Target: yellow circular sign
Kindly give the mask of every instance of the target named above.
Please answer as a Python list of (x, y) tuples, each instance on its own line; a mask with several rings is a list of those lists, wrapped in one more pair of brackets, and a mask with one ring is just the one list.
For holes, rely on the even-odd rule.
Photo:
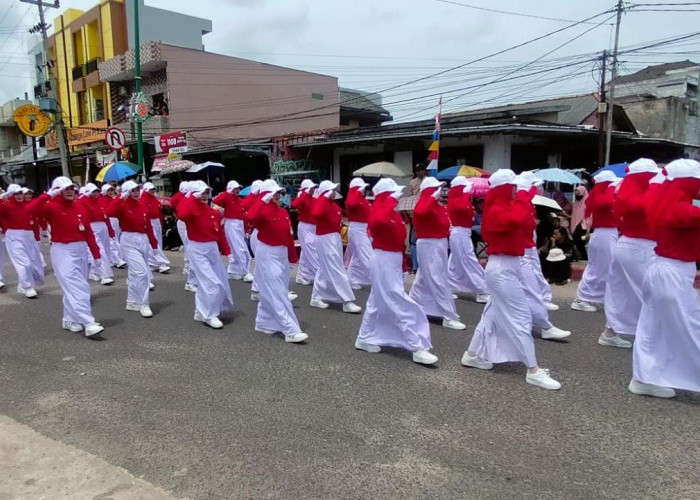
[(41, 112), (38, 106), (29, 104), (19, 107), (14, 113), (13, 118), (20, 130), (26, 135), (32, 137), (40, 137), (45, 135), (50, 129), (52, 122), (51, 118), (47, 115)]

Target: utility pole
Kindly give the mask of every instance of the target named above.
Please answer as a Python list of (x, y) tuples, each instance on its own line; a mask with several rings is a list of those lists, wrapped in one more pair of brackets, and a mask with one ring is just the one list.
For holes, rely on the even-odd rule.
[[(598, 119), (599, 134), (598, 147), (598, 157), (597, 168), (603, 168), (605, 161), (606, 128), (605, 123), (608, 115), (599, 108)], [(605, 84), (606, 86), (606, 73), (607, 51), (604, 50), (601, 58), (602, 62), (601, 79), (600, 83), (599, 98), (600, 98), (599, 105), (600, 107), (607, 106)]]
[[(135, 93), (138, 95), (141, 91), (141, 77), (140, 54), (140, 40), (139, 17), (139, 0), (133, 0), (134, 8), (134, 32), (135, 45), (134, 49), (135, 61)], [(137, 120), (137, 150), (138, 164), (143, 175), (145, 175), (144, 166), (143, 135), (141, 120)]]
[(607, 107), (605, 161), (605, 166), (608, 166), (610, 161), (611, 139), (612, 125), (614, 110), (614, 99), (615, 81), (617, 76), (619, 32), (620, 30), (621, 17), (623, 10), (623, 0), (618, 0), (617, 6), (616, 27), (613, 52), (611, 76), (608, 103)]

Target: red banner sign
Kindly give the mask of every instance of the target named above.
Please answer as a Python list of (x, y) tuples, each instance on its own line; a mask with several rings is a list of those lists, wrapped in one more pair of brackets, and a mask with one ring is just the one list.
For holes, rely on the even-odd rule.
[(187, 152), (187, 133), (183, 131), (180, 131), (154, 136), (154, 138), (156, 153), (168, 154), (171, 153), (178, 153)]

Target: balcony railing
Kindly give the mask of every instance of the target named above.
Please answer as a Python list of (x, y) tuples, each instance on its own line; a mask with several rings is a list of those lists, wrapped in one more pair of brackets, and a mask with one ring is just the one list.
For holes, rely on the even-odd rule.
[(85, 76), (85, 65), (79, 65), (81, 66), (74, 67), (72, 70), (72, 78), (74, 81), (79, 79)]
[(34, 97), (36, 100), (40, 100), (39, 99), (47, 96), (49, 89), (50, 91), (50, 86), (49, 82), (43, 82), (45, 83), (34, 86)]
[(72, 69), (72, 74), (73, 80), (77, 80), (99, 70), (99, 65), (102, 59), (98, 57), (92, 59), (85, 63), (81, 65), (77, 66)]

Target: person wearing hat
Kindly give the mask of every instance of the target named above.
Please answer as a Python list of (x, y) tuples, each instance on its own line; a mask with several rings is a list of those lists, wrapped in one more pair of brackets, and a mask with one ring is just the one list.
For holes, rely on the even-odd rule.
[[(123, 258), (119, 241), (121, 236), (121, 229), (117, 218), (109, 217), (109, 221), (115, 236), (110, 238), (110, 249), (108, 255), (104, 258), (108, 258), (111, 266), (120, 269), (126, 266), (126, 262)], [(117, 195), (115, 187), (109, 183), (104, 183), (101, 188), (101, 194), (100, 201), (106, 214), (110, 204)]]
[(361, 312), (362, 308), (354, 303), (355, 297), (349, 282), (343, 262), (343, 248), (340, 234), (342, 222), (342, 212), (335, 200), (337, 196), (341, 196), (337, 192), (338, 184), (325, 180), (318, 187), (318, 197), (315, 201), (312, 213), (316, 226), (316, 247), (318, 255), (319, 267), (314, 280), (310, 306), (323, 309), (328, 308), (330, 302), (343, 303), (343, 312), (355, 314)]
[(667, 180), (660, 186), (655, 206), (649, 206), (647, 216), (656, 245), (655, 250), (656, 257), (651, 262), (645, 274), (642, 287), (642, 301), (633, 348), (633, 374), (627, 390), (635, 394), (669, 398), (675, 395), (674, 389), (700, 392), (700, 306), (693, 285), (696, 273), (696, 262), (700, 260), (700, 208), (693, 205), (693, 200), (700, 199), (700, 163), (688, 159), (674, 160), (665, 166)]
[(83, 189), (84, 196), (79, 199), (77, 203), (84, 208), (88, 215), (90, 225), (92, 229), (102, 257), (99, 261), (99, 268), (96, 264), (96, 261), (92, 261), (89, 276), (93, 276), (103, 285), (110, 285), (114, 283), (114, 275), (109, 257), (110, 247), (110, 238), (114, 238), (115, 234), (106, 211), (103, 203), (99, 200), (100, 192), (96, 185), (92, 183), (88, 183)]
[(126, 303), (126, 310), (140, 312), (142, 317), (149, 318), (154, 315), (150, 307), (149, 291), (152, 287), (151, 278), (151, 272), (147, 261), (152, 250), (157, 249), (157, 241), (153, 232), (150, 216), (140, 203), (141, 189), (135, 181), (127, 181), (121, 185), (121, 196), (114, 199), (108, 209), (108, 216), (118, 218), (122, 233), (120, 242), (122, 247), (122, 251), (127, 263), (128, 273), (128, 287)]
[(17, 291), (29, 299), (38, 297), (35, 287), (44, 284), (44, 271), (41, 265), (40, 253), (36, 243), (34, 231), (35, 219), (26, 208), (30, 205), (24, 201), (24, 193), (22, 187), (16, 184), (10, 184), (2, 197), (4, 201), (0, 202), (0, 217), (3, 221), (5, 240), (8, 255), (16, 271), (18, 279)]
[(427, 316), (442, 318), (442, 327), (457, 330), (463, 330), (467, 327), (459, 320), (450, 286), (448, 272), (448, 240), (450, 232), (450, 222), (447, 209), (438, 203), (444, 183), (432, 177), (425, 177), (420, 186), (420, 196), (413, 213), (413, 224), (416, 230), (419, 267), (409, 296), (421, 306)]
[(586, 312), (595, 312), (598, 308), (593, 304), (600, 304), (604, 303), (606, 280), (610, 270), (613, 252), (618, 236), (617, 225), (618, 221), (613, 211), (615, 188), (613, 183), (619, 179), (610, 171), (604, 171), (594, 176), (595, 184), (587, 200), (586, 206), (585, 217), (591, 216), (593, 232), (590, 238), (588, 249), (589, 260), (577, 289), (576, 297), (571, 305), (571, 309)]
[(448, 260), (448, 271), (450, 290), (454, 293), (474, 294), (477, 303), (487, 303), (489, 298), (484, 276), (484, 270), (475, 254), (471, 236), (475, 212), (470, 197), (472, 185), (465, 176), (457, 176), (451, 181), (447, 205), (448, 213), (451, 225), (449, 240), (450, 254)]
[(189, 240), (187, 234), (187, 229), (185, 224), (179, 215), (179, 206), (190, 194), (190, 189), (192, 182), (188, 181), (182, 181), (179, 186), (179, 190), (171, 197), (170, 202), (178, 219), (176, 223), (176, 227), (184, 248), (184, 267), (182, 272), (187, 276), (185, 286), (185, 291), (196, 292), (197, 290), (196, 278), (191, 270), (188, 249)]
[(367, 229), (371, 206), (369, 202), (365, 197), (365, 193), (369, 185), (360, 178), (355, 178), (350, 181), (345, 207), (349, 223), (348, 236), (348, 246), (347, 251), (351, 254), (347, 270), (348, 278), (353, 289), (358, 290), (365, 286), (371, 285), (370, 264), (372, 253), (372, 248)]
[(237, 181), (232, 180), (227, 183), (226, 189), (213, 199), (213, 203), (222, 208), (225, 233), (231, 251), (227, 270), (229, 278), (236, 280), (242, 280), (248, 284), (254, 280), (251, 272), (251, 257), (247, 246), (244, 220), (245, 212), (243, 205), (244, 199), (239, 196), (241, 186)]
[(516, 236), (525, 227), (531, 214), (531, 182), (517, 177), (511, 169), (500, 169), (493, 173), (489, 179), (490, 189), (485, 200), (482, 236), (487, 244), (489, 257), (485, 272), (485, 278), (491, 297), (483, 312), (467, 350), (461, 360), (462, 365), (485, 370), (492, 369), (493, 363), (512, 362), (522, 362), (527, 367), (526, 382), (546, 389), (555, 390), (560, 388), (561, 384), (549, 376), (548, 371), (539, 367), (536, 359), (532, 329), (532, 315), (522, 281), (521, 267), (525, 248), (524, 238)]
[(51, 259), (54, 272), (63, 292), (63, 307), (62, 328), (75, 333), (84, 332), (86, 338), (99, 341), (104, 339), (100, 334), (105, 328), (96, 322), (92, 312), (90, 300), (90, 286), (88, 280), (88, 249), (94, 260), (99, 260), (101, 255), (89, 222), (89, 217), (83, 207), (76, 204), (78, 186), (68, 178), (62, 176), (54, 179), (49, 191), (32, 200), (28, 206), (29, 213), (37, 219), (45, 218), (51, 229)]
[(355, 348), (372, 353), (380, 352), (382, 346), (403, 348), (411, 352), (413, 361), (421, 364), (432, 365), (438, 361), (438, 357), (429, 352), (432, 347), (428, 320), (421, 307), (405, 293), (403, 271), (403, 259), (405, 251), (406, 228), (401, 215), (395, 209), (404, 188), (391, 179), (383, 178), (376, 183), (372, 191), (375, 197), (369, 219), (368, 228), (372, 238), (373, 256), (371, 262), (372, 286), (358, 335), (355, 342)]
[(599, 344), (612, 347), (631, 348), (632, 343), (620, 337), (620, 334), (634, 335), (636, 329), (642, 302), (642, 288), (644, 276), (654, 258), (654, 248), (656, 244), (653, 240), (647, 217), (645, 200), (650, 181), (660, 170), (652, 159), (640, 158), (627, 166), (627, 175), (622, 182), (615, 197), (614, 210), (619, 220), (619, 229), (620, 235), (614, 250), (613, 259), (606, 282), (604, 311), (606, 318), (606, 328), (597, 340)]
[(157, 248), (152, 251), (149, 257), (149, 265), (152, 270), (163, 274), (171, 271), (170, 262), (163, 251), (162, 207), (156, 193), (156, 188), (153, 183), (148, 182), (143, 185), (141, 196), (139, 202), (147, 213), (151, 220), (153, 231), (157, 241)]
[(299, 193), (292, 203), (292, 208), (298, 212), (298, 223), (297, 232), (299, 241), (301, 245), (301, 252), (297, 268), (296, 279), (296, 283), (307, 286), (312, 284), (318, 269), (318, 257), (316, 247), (316, 228), (312, 213), (315, 202), (314, 194), (318, 186), (311, 179), (304, 179), (301, 184)]
[(208, 205), (212, 192), (211, 188), (203, 181), (194, 181), (191, 185), (191, 196), (181, 203), (178, 216), (186, 223), (189, 242), (190, 262), (191, 268), (195, 275), (198, 285), (195, 295), (195, 307), (194, 320), (202, 322), (214, 329), (220, 329), (224, 326), (219, 317), (233, 309), (233, 299), (226, 271), (219, 255), (230, 256), (230, 249), (222, 227), (220, 213)]

